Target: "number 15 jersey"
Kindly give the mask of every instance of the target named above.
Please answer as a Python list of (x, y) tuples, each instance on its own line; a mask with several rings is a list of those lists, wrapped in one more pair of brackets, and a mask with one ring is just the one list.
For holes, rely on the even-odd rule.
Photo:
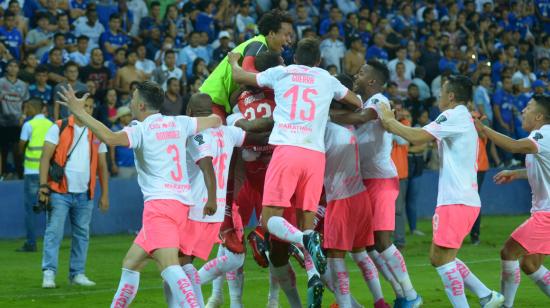
[(164, 116), (160, 114), (149, 115), (143, 122), (134, 121), (124, 129), (128, 137), (129, 145), (134, 151), (135, 163), (138, 175), (138, 182), (144, 196), (144, 201), (159, 199), (176, 200), (190, 206), (196, 205), (190, 193), (190, 187), (186, 164), (186, 141), (189, 136), (196, 134), (197, 130), (197, 119), (185, 116)]
[(324, 137), (330, 105), (333, 98), (339, 100), (346, 96), (348, 89), (326, 71), (320, 68), (297, 65), (291, 65), (286, 67), (278, 66), (267, 70), (257, 75), (257, 82), (260, 87), (268, 87), (274, 89), (276, 107), (273, 113), (273, 117), (275, 124), (269, 140), (270, 145), (288, 145), (300, 147), (324, 153), (325, 152)]

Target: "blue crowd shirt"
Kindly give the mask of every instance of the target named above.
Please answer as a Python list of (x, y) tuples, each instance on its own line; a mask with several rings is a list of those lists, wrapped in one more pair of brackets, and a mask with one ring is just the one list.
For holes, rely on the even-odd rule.
[(23, 37), (20, 31), (16, 27), (9, 31), (4, 27), (0, 27), (0, 41), (3, 41), (13, 57), (19, 61), (21, 56), (20, 52), (20, 48), (23, 43)]

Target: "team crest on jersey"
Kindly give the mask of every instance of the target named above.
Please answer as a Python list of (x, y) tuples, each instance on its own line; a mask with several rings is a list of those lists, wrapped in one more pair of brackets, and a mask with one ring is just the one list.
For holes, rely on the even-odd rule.
[(375, 104), (376, 104), (380, 101), (378, 99), (374, 98), (373, 100), (372, 98), (372, 103)]
[(438, 124), (440, 124), (448, 120), (447, 119), (445, 116), (446, 115), (442, 115), (438, 117), (435, 122)]
[(541, 133), (537, 132), (537, 134), (536, 132), (533, 138), (535, 141), (540, 141), (538, 140), (543, 139), (543, 135)]
[(197, 142), (199, 146), (205, 143), (204, 138), (202, 134), (201, 134), (194, 136), (193, 140), (194, 139)]

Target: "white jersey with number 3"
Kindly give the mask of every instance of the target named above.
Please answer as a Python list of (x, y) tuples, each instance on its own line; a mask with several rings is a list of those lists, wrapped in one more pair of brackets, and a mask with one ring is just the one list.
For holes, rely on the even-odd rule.
[(477, 177), (477, 167), (478, 135), (471, 116), (465, 105), (459, 105), (452, 109), (447, 110), (440, 114), (436, 120), (423, 127), (427, 132), (434, 136), (437, 141), (440, 161), (437, 206), (458, 204), (477, 207), (481, 206), (478, 190)]
[(138, 182), (144, 196), (144, 201), (159, 199), (177, 200), (187, 205), (194, 206), (194, 201), (190, 194), (190, 187), (186, 164), (186, 139), (197, 132), (197, 119), (185, 116), (164, 116), (160, 114), (149, 115), (143, 122), (134, 121), (124, 129), (128, 137), (129, 147), (134, 150), (136, 167), (138, 175)]
[[(397, 177), (397, 170), (391, 158), (392, 144), (392, 134), (387, 132), (383, 127), (379, 119), (375, 119), (368, 122), (357, 127), (355, 133), (357, 137), (360, 151), (361, 172), (363, 179), (384, 179)], [(363, 109), (373, 109), (378, 113), (377, 104), (382, 103), (390, 107), (389, 99), (383, 95), (384, 94), (379, 93), (370, 97), (363, 105)]]
[(325, 153), (324, 136), (329, 110), (332, 99), (340, 100), (347, 94), (348, 89), (326, 71), (320, 68), (297, 65), (291, 65), (286, 67), (278, 66), (257, 74), (257, 82), (259, 86), (274, 89), (276, 106), (273, 112), (274, 126), (268, 143), (275, 145), (291, 145)]
[[(189, 155), (187, 162), (193, 198), (196, 200), (196, 205), (189, 211), (189, 219), (202, 222), (223, 222), (226, 203), (227, 186), (229, 167), (234, 147), (242, 147), (246, 134), (242, 129), (236, 127), (220, 126), (222, 127), (208, 129), (190, 138), (188, 145)], [(203, 175), (196, 162), (206, 156), (211, 156), (216, 179), (217, 212), (211, 216), (203, 216), (203, 210), (205, 205), (208, 200), (208, 193), (204, 181)]]
[(550, 125), (544, 125), (540, 129), (531, 132), (528, 138), (534, 142), (538, 150), (536, 154), (527, 154), (526, 159), (526, 165), (528, 180), (532, 190), (532, 206), (531, 213), (541, 211), (546, 212), (550, 212), (550, 198), (549, 194), (550, 190)]

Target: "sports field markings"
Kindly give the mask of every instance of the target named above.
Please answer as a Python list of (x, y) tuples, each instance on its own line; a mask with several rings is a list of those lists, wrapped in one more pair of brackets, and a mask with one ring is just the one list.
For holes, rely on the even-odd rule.
[[(63, 297), (77, 295), (84, 295), (106, 293), (113, 293), (117, 290), (113, 288), (103, 288), (105, 289), (86, 290), (70, 292), (58, 293), (51, 293), (31, 295), (27, 294), (15, 295), (5, 295), (7, 294), (0, 295), (0, 299), (31, 299), (51, 297)], [(489, 259), (484, 259), (464, 262), (467, 264), (472, 264), (487, 263), (491, 262), (500, 261), (500, 258), (493, 258)], [(250, 281), (262, 281), (270, 279), (267, 275), (260, 277), (252, 277), (246, 278), (245, 282)], [(140, 286), (138, 290), (149, 290), (162, 289), (162, 286), (160, 284), (157, 286)], [(423, 263), (419, 264), (415, 264), (407, 265), (409, 267), (432, 267), (431, 263)], [(360, 271), (356, 268), (354, 268), (349, 270), (349, 272), (355, 273)], [(296, 275), (304, 277), (307, 275), (303, 272)]]

